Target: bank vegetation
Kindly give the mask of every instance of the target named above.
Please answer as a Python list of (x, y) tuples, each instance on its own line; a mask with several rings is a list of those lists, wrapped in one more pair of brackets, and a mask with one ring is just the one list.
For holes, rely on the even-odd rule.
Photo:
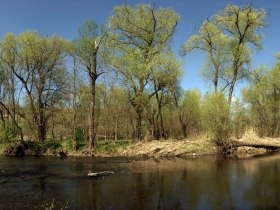
[[(180, 79), (183, 73), (183, 60), (172, 48), (172, 40), (181, 16), (170, 8), (158, 8), (145, 4), (140, 4), (135, 6), (123, 5), (115, 7), (107, 24), (100, 25), (91, 20), (85, 22), (78, 30), (78, 37), (70, 41), (58, 36), (46, 36), (34, 31), (26, 31), (18, 35), (7, 33), (0, 42), (0, 131), (1, 151), (14, 155), (19, 146), (24, 154), (50, 154), (62, 151), (74, 154), (96, 155), (105, 150), (106, 154), (131, 155), (136, 154), (141, 155), (145, 147), (149, 154), (162, 155), (192, 153), (201, 153), (226, 152), (231, 140), (243, 138), (245, 132), (252, 131), (259, 137), (267, 137), (278, 138), (280, 133), (280, 57), (276, 55), (275, 64), (271, 67), (260, 67), (254, 70), (251, 65), (253, 54), (262, 48), (262, 29), (267, 25), (266, 12), (251, 5), (239, 6), (229, 5), (203, 22), (198, 30), (183, 43), (179, 54), (188, 59), (188, 54), (195, 50), (202, 51), (205, 55), (205, 63), (200, 73), (208, 83), (209, 89), (204, 95), (198, 90), (191, 89), (187, 90), (182, 89)], [(246, 81), (247, 86), (240, 91), (235, 88), (240, 81)]]

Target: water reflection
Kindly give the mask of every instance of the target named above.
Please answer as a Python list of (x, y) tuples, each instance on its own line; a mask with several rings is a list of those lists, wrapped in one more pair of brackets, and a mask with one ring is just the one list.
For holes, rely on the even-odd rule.
[[(203, 157), (195, 159), (179, 159), (161, 160), (157, 159), (130, 161), (118, 159), (96, 159), (84, 158), (80, 159), (70, 158), (63, 159), (49, 158), (29, 158), (21, 159), (0, 157), (0, 169), (7, 173), (0, 175), (0, 209), (10, 208), (19, 209), (38, 207), (45, 202), (52, 202), (53, 199), (62, 205), (68, 200), (70, 209), (200, 209), (275, 209), (280, 208), (280, 194), (279, 190), (280, 184), (280, 154), (272, 156), (245, 160), (229, 159), (214, 157)], [(115, 170), (116, 174), (104, 178), (94, 179), (86, 177), (87, 171)]]

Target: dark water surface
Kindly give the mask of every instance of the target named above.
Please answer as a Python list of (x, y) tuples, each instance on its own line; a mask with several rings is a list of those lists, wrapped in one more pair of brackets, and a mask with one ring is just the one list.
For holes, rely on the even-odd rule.
[[(165, 159), (131, 160), (112, 158), (108, 159), (82, 158), (69, 158), (61, 159), (57, 158), (35, 157), (22, 158), (0, 157), (0, 209), (39, 209), (46, 204), (54, 203), (56, 210), (67, 203), (68, 209), (118, 209), (122, 210), (131, 209), (152, 209), (238, 209), (280, 209), (280, 153), (275, 155), (244, 160), (209, 156), (185, 159)], [(105, 170), (115, 171), (115, 174), (102, 178), (89, 178), (85, 175), (90, 171), (103, 171)]]

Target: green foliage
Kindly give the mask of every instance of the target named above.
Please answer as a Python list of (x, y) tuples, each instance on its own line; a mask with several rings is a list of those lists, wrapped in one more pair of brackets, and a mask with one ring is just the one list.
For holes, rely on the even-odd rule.
[(243, 95), (244, 99), (249, 105), (250, 111), (251, 123), (255, 126), (257, 131), (260, 136), (264, 136), (277, 137), (280, 135), (280, 109), (279, 105), (280, 101), (280, 63), (278, 59), (277, 62), (272, 69), (262, 68), (256, 69), (252, 74), (249, 87), (243, 90)]
[(216, 93), (218, 90), (225, 91), (228, 87), (228, 100), (231, 102), (234, 89), (236, 82), (240, 80), (248, 77), (252, 51), (250, 47), (254, 46), (257, 50), (261, 49), (262, 43), (262, 36), (258, 31), (266, 25), (266, 13), (264, 10), (260, 10), (250, 5), (242, 6), (238, 6), (230, 4), (215, 15), (205, 21), (204, 21), (197, 34), (190, 37), (182, 47), (183, 54), (188, 53), (195, 49), (199, 49), (207, 53), (207, 58), (202, 73), (203, 77), (212, 82)]
[[(85, 148), (87, 137), (92, 143), (96, 138), (113, 139), (118, 141), (99, 141), (99, 151), (111, 153), (128, 146), (131, 142), (117, 140), (133, 138), (138, 139), (152, 139), (176, 138), (196, 136), (204, 131), (210, 134), (211, 138), (223, 149), (233, 132), (239, 139), (249, 124), (255, 128), (261, 136), (280, 137), (280, 60), (270, 69), (260, 69), (250, 72), (251, 56), (255, 49), (260, 50), (262, 46), (262, 37), (260, 31), (266, 24), (266, 12), (251, 5), (239, 6), (229, 5), (215, 15), (203, 22), (198, 32), (189, 38), (182, 47), (182, 53), (186, 54), (198, 49), (207, 54), (201, 75), (214, 85), (214, 94), (208, 94), (203, 98), (196, 90), (188, 90), (180, 96), (179, 78), (182, 74), (182, 64), (171, 49), (171, 41), (180, 17), (175, 11), (169, 8), (157, 8), (144, 3), (134, 6), (124, 5), (115, 7), (109, 21), (111, 26), (107, 28), (92, 21), (86, 21), (79, 29), (79, 37), (71, 43), (56, 36), (47, 37), (32, 31), (27, 31), (19, 35), (8, 33), (2, 39), (0, 45), (0, 109), (1, 115), (0, 142), (13, 142), (22, 130), (25, 139), (48, 140), (43, 143), (28, 141), (20, 144), (32, 154), (40, 154), (45, 151), (71, 150), (76, 140), (78, 149)], [(243, 92), (245, 102), (232, 100), (235, 84), (240, 80), (250, 76), (249, 86)], [(115, 71), (105, 75), (111, 67)], [(89, 79), (83, 81), (85, 71)], [(100, 76), (107, 81), (99, 80)], [(78, 73), (79, 69), (86, 70)]]
[(76, 139), (77, 143), (82, 143), (86, 141), (86, 138), (85, 134), (81, 128), (79, 128), (75, 130), (75, 134), (73, 135), (75, 135), (74, 138)]
[(179, 107), (180, 113), (180, 119), (183, 133), (184, 137), (188, 137), (198, 135), (201, 130), (201, 98), (200, 93), (196, 90), (189, 90), (185, 92), (183, 96), (182, 101)]
[[(107, 33), (102, 25), (98, 25), (95, 21), (91, 20), (87, 20), (83, 25), (79, 27), (79, 38), (73, 41), (73, 46), (75, 53), (74, 53), (78, 58), (80, 62), (85, 69), (87, 71), (92, 73), (93, 74), (98, 74), (100, 73), (100, 67), (104, 64), (102, 61), (101, 56), (104, 52), (109, 50), (105, 50), (104, 45), (104, 41)], [(98, 59), (97, 60), (93, 62), (94, 59)], [(96, 64), (99, 68), (95, 68), (97, 67), (95, 66)], [(93, 72), (94, 70), (99, 72)]]
[(17, 134), (14, 129), (12, 124), (8, 122), (5, 122), (1, 121), (0, 124), (0, 142), (8, 143), (11, 142), (16, 139)]
[[(20, 98), (22, 99), (26, 99), (25, 104), (30, 110), (28, 113), (19, 113), (28, 123), (32, 130), (35, 138), (44, 141), (46, 136), (47, 124), (47, 120), (50, 116), (54, 107), (59, 105), (62, 100), (64, 92), (66, 88), (66, 73), (64, 59), (67, 46), (67, 42), (61, 38), (56, 36), (48, 37), (43, 36), (36, 32), (27, 31), (17, 36), (10, 34), (6, 34), (1, 42), (0, 54), (1, 54), (0, 58), (7, 72), (6, 73), (9, 80), (9, 85), (13, 86), (7, 91), (13, 99), (9, 103), (13, 104), (13, 109), (15, 109), (15, 94), (22, 94)], [(16, 93), (15, 91), (18, 87), (22, 87), (20, 91)], [(16, 112), (12, 114), (8, 114), (15, 119)]]
[(209, 132), (211, 136), (211, 139), (216, 142), (216, 144), (222, 148), (225, 147), (230, 138), (231, 132), (231, 126), (229, 116), (230, 110), (229, 112), (230, 107), (228, 101), (226, 100), (224, 95), (220, 93), (215, 93), (213, 94), (209, 94), (205, 96), (202, 107), (203, 113), (203, 121), (205, 130)]
[(218, 24), (220, 24), (221, 28), (228, 31), (227, 32), (231, 35), (233, 39), (241, 41), (241, 43), (236, 43), (239, 44), (250, 43), (254, 45), (260, 50), (262, 43), (262, 35), (256, 32), (260, 29), (266, 25), (266, 11), (263, 9), (258, 9), (249, 4), (244, 6), (238, 6), (230, 4), (221, 11), (214, 17)]
[(46, 141), (44, 145), (45, 145), (46, 148), (50, 148), (51, 149), (56, 150), (60, 148), (61, 148), (61, 142), (60, 141), (50, 140), (48, 141)]
[(222, 87), (220, 83), (222, 82), (225, 75), (226, 68), (229, 63), (228, 53), (228, 49), (229, 37), (225, 34), (212, 19), (204, 21), (197, 34), (192, 36), (186, 41), (182, 47), (181, 51), (184, 55), (191, 52), (196, 49), (203, 51), (207, 54), (207, 59), (202, 70), (201, 74), (205, 79), (210, 81), (214, 86), (215, 91)]
[(249, 120), (248, 111), (245, 107), (244, 103), (238, 100), (237, 100), (235, 101), (234, 101), (231, 107), (231, 121), (233, 134), (234, 134), (236, 138), (240, 139), (245, 132), (248, 127), (249, 123)]
[(110, 24), (112, 31), (110, 38), (110, 47), (114, 51), (113, 56), (110, 60), (110, 63), (116, 71), (122, 83), (127, 90), (129, 101), (136, 113), (135, 138), (142, 139), (143, 135), (142, 121), (144, 109), (149, 102), (150, 98), (158, 91), (158, 86), (166, 87), (168, 82), (176, 80), (179, 74), (178, 67), (180, 66), (170, 51), (168, 45), (174, 33), (177, 24), (180, 16), (170, 9), (162, 8), (157, 10), (146, 4), (140, 4), (134, 7), (127, 6), (118, 6), (114, 8), (114, 12), (110, 20)]
[(130, 145), (131, 143), (131, 141), (127, 140), (119, 140), (115, 141), (98, 141), (98, 151), (100, 152), (113, 153), (119, 150), (120, 149), (124, 149)]

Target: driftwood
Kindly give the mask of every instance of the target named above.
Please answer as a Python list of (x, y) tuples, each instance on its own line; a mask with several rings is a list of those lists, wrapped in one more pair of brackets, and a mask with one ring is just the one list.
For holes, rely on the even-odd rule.
[(235, 147), (236, 148), (244, 146), (248, 147), (261, 148), (267, 149), (270, 150), (278, 150), (280, 149), (280, 145), (278, 144), (256, 143), (250, 143), (244, 142), (232, 141), (231, 143), (231, 147)]
[(90, 177), (97, 177), (108, 176), (115, 173), (116, 172), (110, 171), (103, 171), (101, 172), (89, 172), (88, 175)]
[(62, 157), (67, 157), (67, 153), (63, 151), (59, 151), (57, 155), (59, 157), (64, 158)]

